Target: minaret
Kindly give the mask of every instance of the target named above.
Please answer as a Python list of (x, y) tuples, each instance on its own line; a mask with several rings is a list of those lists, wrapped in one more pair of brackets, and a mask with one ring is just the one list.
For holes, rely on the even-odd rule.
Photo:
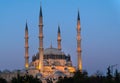
[(60, 26), (58, 24), (58, 33), (57, 40), (58, 46), (58, 50), (61, 50), (61, 39), (60, 30)]
[(82, 62), (81, 51), (82, 53), (81, 48), (81, 31), (80, 20), (79, 11), (78, 11), (77, 24), (77, 52), (78, 64), (78, 70), (82, 71)]
[(25, 34), (25, 68), (27, 69), (29, 66), (29, 61), (28, 48), (29, 50), (28, 41), (28, 28), (27, 23), (26, 21)]
[(42, 11), (42, 7), (40, 5), (40, 9), (39, 22), (39, 64), (38, 68), (40, 71), (41, 73), (43, 70), (43, 57), (44, 53), (43, 50), (44, 52), (43, 43), (43, 20)]

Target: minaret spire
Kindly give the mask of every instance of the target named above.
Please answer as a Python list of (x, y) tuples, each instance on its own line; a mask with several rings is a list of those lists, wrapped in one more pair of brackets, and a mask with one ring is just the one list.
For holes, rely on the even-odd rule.
[(40, 15), (38, 16), (42, 17), (42, 7), (40, 5)]
[(78, 10), (78, 15), (77, 20), (80, 20), (80, 17), (79, 12)]
[(28, 28), (27, 23), (26, 21), (25, 32), (25, 68), (28, 69), (29, 65), (29, 53), (28, 50), (29, 52), (28, 48), (29, 50), (28, 41), (28, 37), (29, 39), (28, 34)]
[(78, 63), (78, 70), (82, 71), (82, 58), (81, 55), (82, 57), (81, 52), (82, 52), (81, 49), (81, 31), (80, 20), (79, 11), (78, 11), (77, 24), (77, 51)]
[(40, 71), (41, 73), (43, 70), (43, 57), (44, 53), (43, 42), (43, 20), (42, 11), (42, 7), (40, 5), (40, 9), (39, 22), (39, 63), (38, 68)]
[(57, 38), (58, 46), (58, 50), (61, 50), (61, 37), (60, 30), (60, 26), (58, 24), (58, 34)]

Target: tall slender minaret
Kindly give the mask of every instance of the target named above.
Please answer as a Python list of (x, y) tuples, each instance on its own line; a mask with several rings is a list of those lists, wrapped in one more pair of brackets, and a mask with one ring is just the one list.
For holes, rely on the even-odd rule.
[(58, 46), (58, 50), (61, 50), (61, 39), (60, 30), (60, 26), (58, 24), (58, 33), (57, 40)]
[(79, 11), (78, 11), (77, 24), (77, 52), (78, 64), (78, 70), (82, 71), (82, 62), (81, 51), (82, 53), (81, 48), (81, 31), (80, 20)]
[(40, 71), (41, 73), (43, 70), (43, 57), (44, 53), (43, 50), (44, 52), (43, 43), (43, 20), (42, 11), (42, 7), (40, 5), (40, 9), (39, 22), (39, 64), (38, 68)]
[(29, 52), (28, 48), (29, 50), (28, 41), (28, 28), (27, 23), (26, 21), (25, 34), (25, 68), (27, 69), (29, 66), (29, 57), (28, 50)]

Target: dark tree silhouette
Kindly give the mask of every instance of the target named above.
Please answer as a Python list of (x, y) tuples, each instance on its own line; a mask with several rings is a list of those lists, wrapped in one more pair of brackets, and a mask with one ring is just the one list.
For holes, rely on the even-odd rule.
[(13, 78), (11, 81), (11, 83), (42, 83), (42, 81), (37, 78), (35, 78), (31, 75), (19, 76), (18, 74), (17, 78)]
[(107, 68), (107, 77), (110, 81), (112, 78), (112, 76), (110, 66)]
[(87, 82), (87, 78), (88, 78), (87, 74), (89, 74), (85, 71), (81, 72), (82, 71), (77, 70), (74, 75), (73, 77), (74, 81), (74, 83), (83, 83)]
[(62, 78), (58, 78), (60, 79), (56, 82), (59, 83), (73, 83), (73, 78), (71, 77), (67, 78), (69, 77), (66, 77)]
[(7, 83), (7, 81), (5, 79), (1, 78), (0, 79), (0, 83)]
[(95, 76), (88, 76), (86, 71), (80, 72), (82, 71), (77, 71), (75, 72), (73, 77), (69, 77), (68, 79), (68, 77), (60, 78), (59, 79), (57, 83), (120, 83), (120, 72), (119, 74), (117, 70), (116, 69), (115, 76), (114, 78), (111, 74), (110, 66), (109, 68), (108, 66), (107, 71), (107, 76), (103, 76), (101, 73), (97, 73), (97, 75)]
[(120, 83), (120, 73), (119, 75), (117, 68), (115, 71), (115, 79), (116, 83)]

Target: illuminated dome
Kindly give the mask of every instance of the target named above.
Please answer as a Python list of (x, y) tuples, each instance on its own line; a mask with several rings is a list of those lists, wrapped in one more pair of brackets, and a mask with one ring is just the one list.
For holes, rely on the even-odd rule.
[(52, 59), (56, 60), (54, 59), (65, 60), (66, 58), (66, 57), (65, 53), (60, 50), (56, 49), (58, 48), (54, 48), (50, 47), (52, 48), (48, 48), (44, 50), (44, 59)]
[(51, 55), (49, 54), (56, 55), (66, 55), (64, 53), (56, 48), (48, 48), (44, 50), (44, 55)]

